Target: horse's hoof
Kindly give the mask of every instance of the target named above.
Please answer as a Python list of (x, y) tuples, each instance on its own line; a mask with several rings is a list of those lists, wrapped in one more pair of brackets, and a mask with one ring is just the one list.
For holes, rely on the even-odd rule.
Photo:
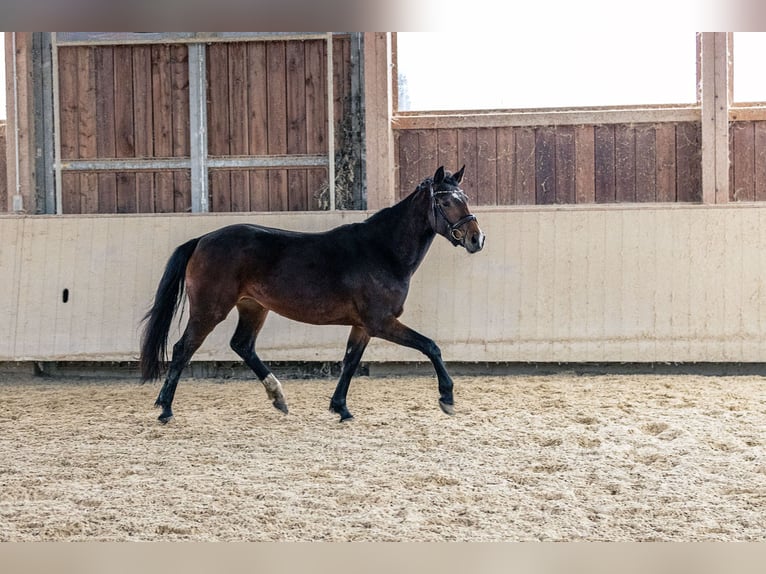
[(347, 412), (343, 414), (342, 413), (340, 418), (339, 423), (343, 423), (353, 421), (354, 417), (351, 413)]
[(162, 424), (164, 425), (168, 423), (173, 417), (173, 415), (172, 414), (168, 415), (163, 414), (159, 416), (157, 420)]
[(275, 400), (272, 404), (276, 409), (280, 411), (284, 414), (287, 415), (289, 411), (287, 406), (286, 403), (281, 401)]
[(441, 400), (439, 400), (439, 405), (441, 409), (445, 414), (450, 415), (454, 415), (455, 411), (454, 410), (454, 405), (452, 404), (448, 404), (444, 402)]

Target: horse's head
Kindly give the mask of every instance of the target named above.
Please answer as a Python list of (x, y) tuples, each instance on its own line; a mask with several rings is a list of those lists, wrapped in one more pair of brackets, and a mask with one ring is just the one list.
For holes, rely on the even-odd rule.
[(485, 236), (478, 224), (476, 218), (470, 211), (468, 207), (468, 198), (459, 185), (463, 177), (465, 166), (454, 174), (444, 170), (443, 166), (438, 168), (432, 180), (429, 180), (432, 206), (431, 221), (434, 231), (448, 239), (455, 246), (461, 245), (471, 254), (479, 251), (484, 247)]

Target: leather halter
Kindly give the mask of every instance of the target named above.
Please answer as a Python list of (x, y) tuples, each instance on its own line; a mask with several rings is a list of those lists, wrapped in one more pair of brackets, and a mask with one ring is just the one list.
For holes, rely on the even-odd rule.
[(440, 214), (449, 229), (451, 238), (458, 242), (462, 241), (466, 234), (461, 232), (460, 228), (471, 221), (476, 221), (477, 218), (472, 214), (469, 214), (461, 218), (454, 223), (450, 222), (443, 208), (435, 198), (437, 195), (446, 194), (454, 194), (456, 191), (460, 193), (460, 190), (444, 190), (442, 191), (434, 191), (432, 195), (434, 199), (433, 204), (434, 205), (435, 219), (437, 213)]

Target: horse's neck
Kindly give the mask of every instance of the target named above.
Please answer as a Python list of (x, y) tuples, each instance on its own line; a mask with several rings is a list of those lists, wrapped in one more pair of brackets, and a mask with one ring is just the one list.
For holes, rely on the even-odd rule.
[(424, 258), (435, 236), (429, 221), (429, 213), (430, 203), (423, 205), (425, 198), (415, 192), (395, 205), (382, 210), (370, 218), (368, 222), (375, 230), (376, 234), (383, 239), (383, 243), (389, 247), (391, 256), (400, 264), (400, 270), (403, 274), (412, 275)]

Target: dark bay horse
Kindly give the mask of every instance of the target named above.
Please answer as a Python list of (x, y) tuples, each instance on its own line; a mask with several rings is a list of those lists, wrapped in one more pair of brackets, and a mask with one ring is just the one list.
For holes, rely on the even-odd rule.
[(270, 310), (296, 321), (320, 325), (338, 324), (351, 326), (339, 381), (330, 402), (330, 410), (340, 415), (341, 421), (353, 418), (345, 403), (349, 385), (371, 336), (416, 349), (429, 357), (437, 374), (441, 410), (453, 415), (453, 384), (435, 342), (399, 322), (411, 279), (437, 233), (473, 254), (483, 248), (485, 237), (467, 206), (467, 197), (459, 187), (466, 166), (453, 174), (439, 167), (432, 178), (425, 178), (408, 197), (360, 222), (340, 226), (322, 233), (301, 233), (248, 224), (226, 226), (180, 245), (171, 255), (157, 289), (153, 305), (146, 316), (141, 345), (140, 364), (143, 381), (159, 379), (164, 368), (169, 328), (186, 291), (189, 303), (189, 317), (184, 332), (173, 348), (169, 369), (155, 406), (163, 408), (158, 420), (166, 423), (173, 415), (171, 407), (180, 374), (209, 333), (236, 307), (240, 318), (229, 345), (260, 378), (273, 405), (284, 413), (289, 412), (280, 383), (255, 352), (255, 340)]

